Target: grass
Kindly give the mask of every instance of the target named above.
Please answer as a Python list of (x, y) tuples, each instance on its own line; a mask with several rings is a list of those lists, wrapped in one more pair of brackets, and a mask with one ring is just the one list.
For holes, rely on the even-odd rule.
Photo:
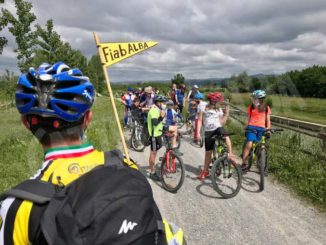
[[(270, 98), (272, 102), (272, 113), (275, 115), (289, 117), (295, 119), (317, 123), (326, 124), (326, 99), (308, 98), (294, 97), (275, 95), (271, 95), (267, 97)], [(249, 94), (243, 93), (231, 93), (231, 103), (239, 106), (240, 108), (245, 109), (250, 103), (250, 99)]]
[[(33, 136), (23, 125), (20, 120), (20, 116), (16, 110), (9, 110), (7, 111), (3, 111), (0, 120), (0, 147), (1, 151), (0, 158), (0, 192), (8, 189), (23, 180), (32, 176), (41, 165), (43, 158), (43, 151), (41, 146)], [(87, 140), (92, 143), (96, 149), (103, 150), (109, 150), (115, 148), (118, 144), (119, 136), (112, 109), (108, 97), (101, 97), (96, 99), (93, 109), (93, 121), (87, 131)], [(122, 106), (118, 104), (118, 109), (121, 119)]]

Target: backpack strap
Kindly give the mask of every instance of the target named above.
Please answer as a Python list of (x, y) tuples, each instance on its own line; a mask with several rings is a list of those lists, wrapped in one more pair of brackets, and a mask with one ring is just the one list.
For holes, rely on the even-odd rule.
[(29, 179), (24, 181), (16, 186), (10, 190), (7, 191), (0, 195), (0, 201), (3, 200), (8, 197), (15, 197), (20, 199), (32, 201), (32, 202), (40, 204), (44, 204), (49, 202), (56, 192), (56, 187), (55, 185), (51, 183), (33, 179)]
[(121, 151), (117, 149), (113, 150), (104, 152), (104, 166), (109, 166), (114, 167), (120, 169), (125, 167), (124, 162), (123, 164), (123, 159), (124, 159), (123, 155)]

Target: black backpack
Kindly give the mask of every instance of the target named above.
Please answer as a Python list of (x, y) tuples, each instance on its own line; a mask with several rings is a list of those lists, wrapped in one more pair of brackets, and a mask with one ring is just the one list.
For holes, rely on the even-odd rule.
[(58, 186), (51, 183), (37, 180), (27, 180), (0, 196), (0, 201), (9, 196), (31, 201), (36, 204), (47, 205), (41, 217), (41, 225), (42, 235), (35, 244), (45, 244), (54, 245), (67, 244), (71, 245), (90, 244), (94, 245), (99, 244), (122, 245), (126, 244), (141, 245), (166, 244), (162, 219), (157, 206), (153, 198), (153, 194), (150, 185), (142, 173), (124, 164), (122, 153), (117, 150), (105, 152), (105, 165), (97, 167), (66, 186)]

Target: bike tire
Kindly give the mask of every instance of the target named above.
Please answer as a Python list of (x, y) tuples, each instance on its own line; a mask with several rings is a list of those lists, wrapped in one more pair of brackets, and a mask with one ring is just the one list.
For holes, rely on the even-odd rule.
[[(220, 159), (216, 159), (213, 165), (211, 172), (211, 177), (213, 185), (214, 190), (219, 194), (225, 199), (234, 197), (238, 194), (241, 188), (242, 179), (242, 175), (241, 166), (237, 164), (232, 160), (227, 158), (218, 158)], [(235, 187), (231, 188), (233, 187), (222, 188), (226, 186), (225, 185), (224, 180), (232, 180), (230, 179), (234, 177), (237, 178), (234, 180), (235, 184)], [(228, 174), (226, 174), (226, 176), (224, 171), (226, 171), (225, 167), (229, 168), (228, 169)], [(226, 190), (231, 190), (227, 193)]]
[(257, 161), (257, 165), (259, 170), (260, 176), (260, 191), (262, 191), (264, 190), (265, 180), (265, 175), (266, 157), (266, 149), (262, 148), (259, 152), (258, 158)]
[(131, 138), (131, 145), (134, 150), (138, 152), (143, 152), (146, 146), (142, 143), (141, 137), (141, 135), (139, 140), (137, 140), (136, 130), (138, 130), (136, 129), (140, 130), (141, 133), (143, 131), (139, 128), (137, 127), (136, 126), (133, 130)]
[[(184, 181), (185, 175), (185, 168), (182, 159), (178, 156), (171, 154), (170, 158), (172, 159), (174, 158), (176, 162), (176, 170), (174, 174), (173, 171), (168, 172), (166, 168), (166, 154), (163, 158), (161, 162), (161, 179), (163, 188), (169, 192), (174, 193), (176, 193), (181, 187)], [(176, 180), (171, 183), (171, 178), (173, 178), (174, 176)], [(176, 173), (179, 173), (180, 176), (177, 176)]]

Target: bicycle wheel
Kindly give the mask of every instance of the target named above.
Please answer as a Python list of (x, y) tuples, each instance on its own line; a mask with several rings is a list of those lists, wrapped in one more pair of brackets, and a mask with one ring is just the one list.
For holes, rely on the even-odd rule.
[(260, 175), (260, 191), (263, 191), (264, 189), (264, 180), (265, 174), (266, 158), (266, 150), (267, 149), (263, 148), (259, 151), (259, 153), (257, 161), (257, 165)]
[(133, 130), (133, 132), (131, 138), (131, 145), (135, 151), (140, 152), (142, 152), (145, 148), (146, 147), (142, 142), (142, 133), (143, 129), (142, 126), (136, 126)]
[(182, 159), (178, 156), (171, 154), (167, 162), (166, 159), (166, 154), (163, 158), (161, 164), (161, 174), (162, 184), (164, 188), (165, 189), (170, 192), (174, 193), (178, 191), (181, 187), (184, 181), (185, 175), (185, 170), (184, 165)]
[(213, 187), (222, 197), (227, 198), (231, 198), (237, 195), (240, 190), (241, 186), (242, 177), (241, 168), (240, 166), (230, 159), (226, 158), (219, 158), (214, 162), (211, 173), (211, 177), (213, 185)]

